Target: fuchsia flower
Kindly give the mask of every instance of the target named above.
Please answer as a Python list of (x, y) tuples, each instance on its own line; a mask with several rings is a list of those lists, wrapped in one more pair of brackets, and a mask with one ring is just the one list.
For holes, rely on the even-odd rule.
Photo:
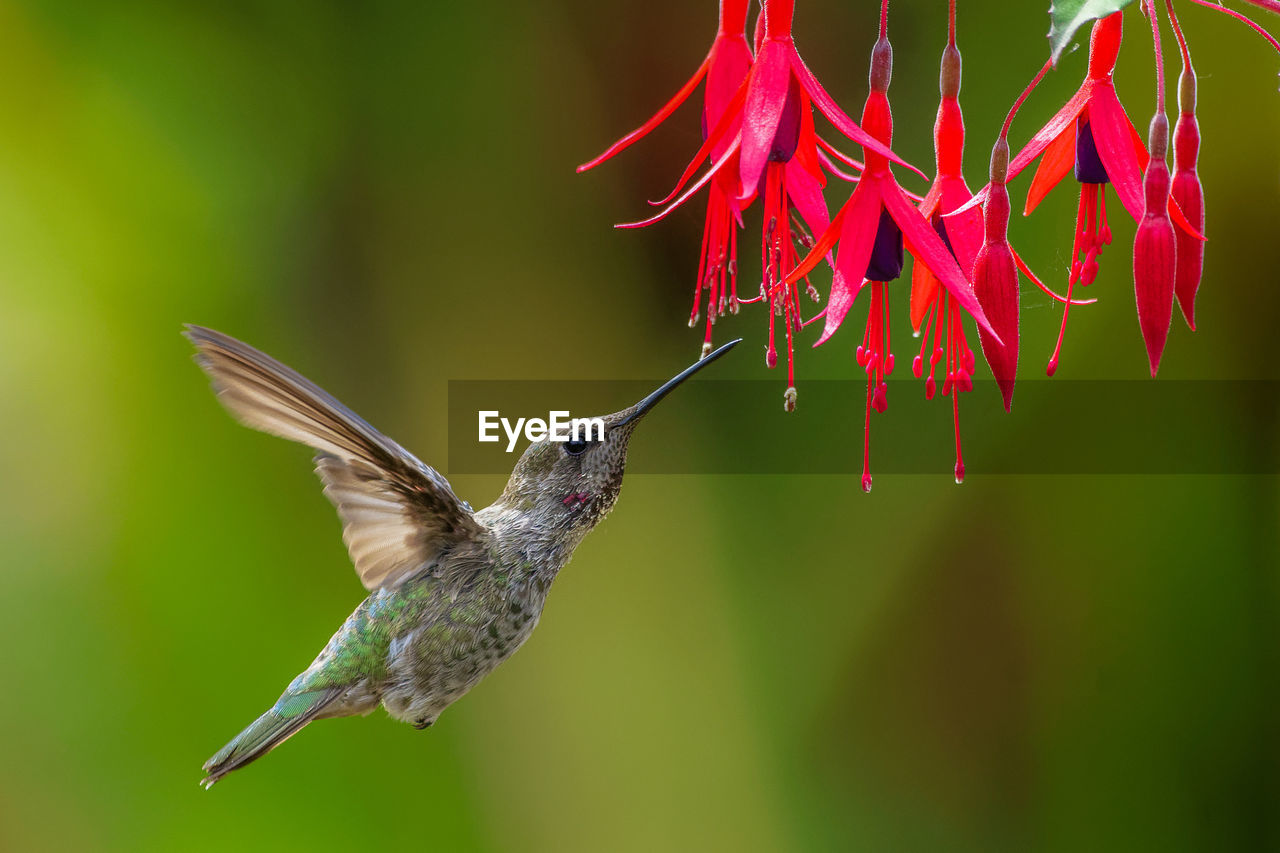
[[(1170, 0), (1166, 0), (1166, 7), (1179, 45), (1182, 61), (1179, 94), (1180, 114), (1174, 130), (1174, 169), (1171, 196), (1193, 227), (1203, 234), (1205, 223), (1204, 194), (1196, 168), (1200, 144), (1200, 132), (1195, 113), (1197, 97), (1197, 82), (1185, 36)], [(1176, 272), (1175, 293), (1188, 327), (1195, 330), (1194, 305), (1202, 275), (1204, 250), (1203, 242), (1187, 234), (1183, 228), (1176, 232)], [(1262, 27), (1241, 13), (1204, 0), (1191, 1), (1239, 20), (1263, 37), (1272, 48), (1280, 52), (1280, 42)], [(1280, 3), (1275, 0), (1249, 0), (1280, 15)]]
[[(770, 331), (765, 363), (771, 368), (777, 365), (776, 318), (781, 318), (788, 352), (788, 386), (784, 395), (784, 409), (795, 409), (794, 337), (802, 325), (797, 284), (817, 263), (816, 259), (801, 275), (791, 275), (797, 264), (796, 243), (811, 244), (810, 234), (822, 233), (828, 226), (827, 208), (821, 192), (825, 184), (824, 170), (844, 176), (831, 157), (856, 167), (862, 165), (843, 156), (816, 134), (813, 122), (813, 106), (843, 134), (886, 162), (891, 159), (912, 169), (884, 143), (858, 125), (838, 107), (800, 58), (792, 38), (794, 0), (768, 0), (762, 15), (755, 63), (669, 196), (658, 204), (670, 204), (653, 218), (621, 227), (640, 227), (659, 221), (723, 172), (731, 176), (737, 166), (737, 202), (744, 210), (757, 195), (763, 199), (764, 213), (761, 244), (761, 297), (770, 309)], [(724, 154), (692, 185), (684, 189), (705, 159), (721, 146)], [(816, 290), (809, 284), (807, 288), (816, 299)], [(809, 231), (798, 227), (797, 217)]]
[[(1113, 73), (1122, 37), (1122, 13), (1116, 12), (1095, 22), (1090, 41), (1089, 69), (1085, 82), (1063, 107), (1009, 163), (1010, 180), (1043, 153), (1029, 192), (1023, 214), (1029, 214), (1068, 171), (1073, 169), (1081, 190), (1068, 279), (1068, 301), (1077, 282), (1086, 286), (1096, 279), (1099, 255), (1112, 238), (1106, 211), (1106, 184), (1111, 184), (1124, 209), (1139, 223), (1143, 217), (1142, 177), (1149, 160), (1145, 147), (1120, 103), (1114, 89)], [(1046, 370), (1049, 376), (1056, 372), (1071, 302), (1065, 304), (1062, 323), (1056, 347)], [(1175, 206), (1170, 211), (1173, 221), (1196, 236), (1200, 236)]]
[[(604, 153), (577, 168), (577, 172), (584, 172), (608, 160), (648, 134), (670, 116), (692, 93), (705, 76), (706, 82), (702, 122), (704, 134), (719, 124), (746, 77), (752, 62), (752, 52), (744, 34), (750, 0), (720, 0), (718, 31), (709, 52), (695, 73), (666, 105), (644, 124), (609, 147)], [(737, 231), (742, 222), (736, 182), (727, 170), (711, 183), (693, 302), (689, 325), (696, 325), (703, 291), (707, 294), (707, 322), (703, 346), (703, 355), (711, 351), (712, 328), (716, 320), (728, 311), (737, 313)], [(723, 142), (710, 148), (707, 155), (714, 163), (724, 158), (729, 144)], [(736, 119), (728, 126), (731, 133), (737, 133), (738, 123)]]
[[(805, 275), (839, 242), (831, 291), (825, 313), (825, 328), (815, 347), (827, 341), (840, 326), (864, 285), (871, 285), (870, 307), (863, 344), (856, 349), (857, 362), (865, 371), (868, 379), (864, 437), (863, 489), (870, 491), (869, 452), (870, 413), (887, 409), (885, 376), (893, 372), (886, 283), (899, 277), (902, 273), (904, 240), (911, 245), (913, 257), (928, 268), (951, 298), (981, 325), (991, 328), (971, 286), (941, 236), (917, 210), (897, 182), (888, 160), (874, 147), (865, 148), (865, 169), (855, 190), (805, 260), (790, 274), (793, 281)], [(887, 0), (882, 4), (880, 37), (873, 48), (869, 78), (870, 90), (862, 116), (862, 125), (887, 147), (892, 141), (892, 115), (887, 93), (892, 71), (892, 49), (887, 37)]]
[[(1200, 144), (1200, 133), (1196, 117), (1197, 81), (1187, 44), (1170, 0), (1166, 0), (1167, 9), (1178, 40), (1182, 59), (1182, 69), (1179, 85), (1179, 115), (1174, 131), (1174, 169), (1171, 192), (1174, 200), (1195, 229), (1203, 234), (1205, 229), (1204, 193), (1196, 168)], [(1203, 269), (1204, 243), (1180, 228), (1176, 233), (1176, 264), (1175, 293), (1188, 327), (1195, 331), (1194, 307)]]
[(1139, 322), (1148, 354), (1152, 377), (1156, 375), (1171, 323), (1176, 271), (1176, 239), (1169, 212), (1171, 195), (1170, 176), (1167, 164), (1169, 126), (1165, 111), (1164, 73), (1155, 0), (1143, 0), (1153, 33), (1157, 76), (1157, 108), (1150, 125), (1148, 142), (1151, 156), (1143, 177), (1144, 211), (1136, 231), (1133, 255), (1135, 294)]
[[(934, 127), (936, 178), (918, 207), (921, 216), (933, 226), (965, 274), (971, 277), (979, 304), (985, 305), (988, 319), (1000, 334), (998, 339), (980, 330), (989, 346), (993, 370), (1009, 405), (1017, 352), (1017, 274), (1015, 265), (1049, 296), (1064, 301), (1043, 285), (1011, 248), (1004, 237), (1008, 222), (1008, 199), (1005, 193), (1002, 225), (998, 212), (993, 220), (1012, 279), (1013, 301), (1011, 323), (1007, 314), (1007, 302), (994, 293), (986, 300), (977, 283), (987, 286), (993, 279), (989, 268), (993, 251), (989, 246), (980, 280), (973, 272), (985, 239), (983, 210), (975, 205), (960, 211), (974, 197), (962, 175), (965, 128), (958, 98), (961, 82), (961, 57), (955, 42), (955, 0), (950, 5), (949, 40), (942, 56), (940, 79), (941, 99)], [(955, 477), (957, 484), (965, 478), (959, 426), (959, 393), (973, 390), (974, 355), (965, 336), (964, 319), (968, 313), (924, 262), (913, 264), (911, 298), (911, 324), (918, 335), (923, 330), (920, 352), (913, 360), (912, 371), (917, 378), (925, 377), (926, 352), (928, 368), (925, 388), (926, 398), (932, 400), (936, 392), (935, 368), (942, 361), (944, 372), (942, 394), (951, 396), (956, 450)], [(1012, 353), (1012, 368), (1000, 362)], [(996, 342), (1002, 339), (1010, 344), (1002, 349)], [(999, 208), (1000, 201), (988, 202)], [(914, 257), (914, 246), (907, 247)]]

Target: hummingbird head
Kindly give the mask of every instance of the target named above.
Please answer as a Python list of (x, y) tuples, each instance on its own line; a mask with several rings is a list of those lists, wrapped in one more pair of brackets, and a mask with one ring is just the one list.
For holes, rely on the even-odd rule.
[(539, 525), (557, 531), (586, 533), (611, 510), (619, 493), (626, 463), (629, 440), (639, 422), (656, 404), (681, 383), (741, 342), (736, 340), (722, 346), (675, 376), (639, 402), (623, 410), (599, 418), (603, 423), (603, 435), (598, 429), (563, 441), (543, 440), (530, 445), (517, 463), (499, 504), (535, 517)]

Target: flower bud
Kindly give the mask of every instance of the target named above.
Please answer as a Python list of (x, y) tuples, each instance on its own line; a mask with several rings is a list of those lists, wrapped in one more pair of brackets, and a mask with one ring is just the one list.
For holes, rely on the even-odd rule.
[[(978, 331), (983, 352), (1000, 389), (1006, 410), (1010, 410), (1017, 370), (1019, 330), (1018, 272), (1007, 238), (1010, 203), (1007, 189), (1002, 182), (993, 182), (989, 188), (989, 194), (984, 212), (987, 218), (985, 239), (974, 264), (973, 275), (974, 293), (999, 340), (979, 324)], [(998, 142), (992, 160), (992, 172), (996, 171), (997, 152), (1001, 149), (1002, 141)], [(1008, 146), (1003, 142), (1003, 159), (1007, 167)]]
[(1145, 209), (1135, 237), (1133, 259), (1135, 290), (1138, 318), (1146, 347), (1152, 376), (1156, 375), (1169, 332), (1175, 284), (1176, 238), (1168, 210), (1170, 194), (1170, 178), (1166, 160), (1157, 154), (1162, 136), (1167, 149), (1168, 123), (1161, 111), (1152, 120), (1149, 137), (1152, 153), (1143, 181)]
[[(1196, 80), (1193, 70), (1185, 69), (1181, 75), (1179, 100), (1180, 113), (1174, 132), (1174, 170), (1172, 182), (1172, 197), (1190, 224), (1203, 235), (1205, 224), (1203, 189), (1196, 168), (1200, 144), (1200, 132), (1195, 114), (1196, 92)], [(1194, 305), (1203, 270), (1204, 242), (1180, 229), (1175, 230), (1176, 258), (1175, 293), (1185, 319), (1190, 329), (1195, 330)]]

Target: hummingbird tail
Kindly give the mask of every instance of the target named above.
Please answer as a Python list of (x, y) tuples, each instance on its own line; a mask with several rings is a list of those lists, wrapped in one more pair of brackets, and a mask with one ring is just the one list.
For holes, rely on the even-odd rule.
[(247, 727), (202, 766), (208, 775), (200, 783), (207, 789), (227, 774), (261, 757), (299, 731), (315, 718), (342, 690), (336, 687), (321, 690), (286, 694), (270, 709)]

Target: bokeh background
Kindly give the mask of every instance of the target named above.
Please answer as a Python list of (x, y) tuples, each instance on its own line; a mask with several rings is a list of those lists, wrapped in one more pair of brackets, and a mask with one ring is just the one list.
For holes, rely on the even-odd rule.
[[(579, 549), (530, 644), (423, 734), (385, 717), (324, 722), (207, 794), (197, 788), (201, 762), (271, 702), (363, 596), (303, 449), (237, 427), (216, 405), (177, 331), (195, 321), (241, 336), (305, 371), (429, 462), (447, 458), (445, 399), (449, 379), (654, 379), (690, 361), (701, 337), (684, 326), (701, 222), (698, 206), (647, 232), (610, 231), (665, 188), (700, 138), (695, 107), (605, 169), (578, 177), (572, 167), (648, 116), (696, 67), (715, 29), (713, 2), (319, 3), (0, 2), (0, 544), (0, 847), (9, 850), (435, 849), (440, 850), (1259, 850), (1280, 845), (1278, 497), (1276, 476), (985, 476), (977, 459), (963, 488), (948, 482), (947, 408), (929, 425), (883, 416), (879, 431), (921, 430), (938, 475), (881, 475), (867, 497), (854, 476), (631, 476), (616, 514)], [(1180, 2), (1199, 70), (1210, 242), (1194, 335), (1176, 314), (1161, 379), (1274, 380), (1280, 204), (1280, 60), (1236, 22)], [(1045, 56), (1046, 4), (963, 0), (960, 21), (971, 182), (978, 185), (1002, 113)], [(1074, 317), (1060, 378), (1140, 379), (1146, 370), (1127, 267), (1132, 223), (1119, 223), (1094, 306)], [(946, 10), (943, 0), (894, 0), (896, 149), (927, 165)], [(850, 113), (861, 108), (875, 3), (805, 0), (797, 11), (796, 41), (810, 65)], [(852, 378), (861, 307), (845, 332), (801, 358), (801, 411), (785, 420), (790, 441), (835, 459), (860, 453), (860, 421), (807, 418), (804, 378)], [(1075, 201), (1068, 184), (1012, 233), (1035, 268), (1061, 282)], [(1275, 444), (1275, 404), (1240, 392), (1234, 406), (1189, 407), (1197, 428), (1229, 448)], [(1117, 87), (1140, 128), (1153, 107), (1150, 36), (1131, 9)], [(1034, 290), (1024, 300), (1023, 382), (1040, 382), (1059, 314)], [(1015, 145), (1054, 111), (1083, 75), (1084, 51), (1068, 57), (1014, 124)], [(708, 446), (784, 414), (772, 395), (759, 411), (689, 419), (682, 440)], [(721, 378), (761, 378), (764, 316), (750, 312), (726, 327), (749, 343), (716, 371)], [(1044, 412), (1016, 407), (1011, 456), (1052, 456)], [(501, 477), (455, 476), (454, 487), (478, 506), (497, 496)], [(1080, 411), (1076, 443), (1108, 431), (1107, 409)], [(965, 401), (970, 411), (999, 405), (989, 385)], [(665, 453), (640, 433), (633, 455)]]

